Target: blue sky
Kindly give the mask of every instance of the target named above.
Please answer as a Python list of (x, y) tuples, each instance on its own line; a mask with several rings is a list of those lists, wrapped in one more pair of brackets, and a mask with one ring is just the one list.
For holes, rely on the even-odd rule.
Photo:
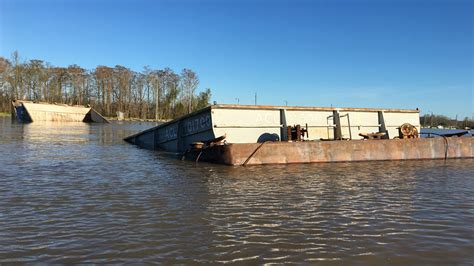
[(472, 1), (448, 0), (413, 1), (401, 0), (359, 1), (355, 0), (315, 1), (127, 1), (97, 0), (42, 1), (0, 0), (0, 55), (8, 58), (16, 49), (24, 59), (42, 59), (54, 65), (63, 66), (75, 64), (91, 69), (98, 65), (114, 66), (120, 64), (140, 72), (146, 64), (153, 68), (169, 67), (178, 72), (185, 67), (197, 71), (201, 81), (200, 88), (212, 88), (213, 100), (221, 103), (236, 103), (238, 97), (241, 104), (254, 104), (254, 92), (258, 92), (258, 104), (287, 105), (401, 108), (420, 108), (423, 113), (433, 112), (454, 117), (473, 116), (473, 60), (473, 23), (474, 5)]

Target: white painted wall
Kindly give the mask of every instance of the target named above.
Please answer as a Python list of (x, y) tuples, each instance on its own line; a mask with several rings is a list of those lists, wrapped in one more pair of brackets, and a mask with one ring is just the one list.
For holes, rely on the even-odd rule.
[[(226, 134), (228, 142), (235, 143), (248, 143), (256, 142), (259, 136), (266, 133), (271, 134), (276, 134), (281, 138), (281, 134), (280, 109), (261, 109), (221, 108), (217, 107), (212, 109), (212, 123), (216, 137)], [(299, 124), (303, 127), (308, 123), (309, 133), (309, 139), (332, 139), (334, 135), (333, 110), (285, 110), (286, 124), (293, 126)], [(352, 133), (352, 139), (363, 139), (358, 133), (374, 133), (379, 132), (380, 125), (377, 111), (346, 111), (342, 110), (338, 113), (342, 116), (349, 114), (351, 135)], [(419, 113), (413, 112), (396, 112), (384, 111), (385, 124), (391, 139), (398, 135), (398, 128), (404, 123), (409, 123), (420, 129), (419, 118)], [(347, 117), (340, 117), (343, 138), (350, 138)]]
[(25, 107), (33, 122), (36, 121), (52, 121), (75, 122), (82, 122), (87, 114), (90, 110), (90, 108), (83, 107), (69, 106), (65, 106), (49, 104), (31, 103), (27, 102), (23, 102), (23, 106)]

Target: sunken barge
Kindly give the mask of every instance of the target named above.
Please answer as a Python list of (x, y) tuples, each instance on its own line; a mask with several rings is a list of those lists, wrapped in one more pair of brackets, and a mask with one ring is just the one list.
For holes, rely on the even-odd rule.
[(248, 165), (271, 164), (392, 160), (440, 159), (457, 158), (474, 158), (474, 138), (466, 137), (420, 138), (419, 110), (391, 109), (310, 107), (229, 105), (219, 104), (210, 106), (193, 113), (125, 138), (125, 141), (147, 149), (174, 152), (189, 160), (204, 161), (229, 165)]
[(16, 100), (12, 102), (12, 120), (22, 123), (27, 123), (39, 121), (71, 122), (84, 122), (109, 123), (109, 121), (91, 107), (77, 106), (73, 106), (62, 104), (39, 103), (28, 101), (22, 101)]

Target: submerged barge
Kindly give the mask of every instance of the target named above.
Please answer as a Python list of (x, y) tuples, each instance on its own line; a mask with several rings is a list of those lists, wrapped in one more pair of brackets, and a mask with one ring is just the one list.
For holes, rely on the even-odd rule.
[(73, 106), (62, 104), (36, 103), (29, 101), (21, 101), (17, 100), (12, 102), (12, 119), (22, 123), (26, 123), (38, 121), (76, 122), (87, 122), (108, 123), (110, 122), (92, 108), (81, 106)]
[(234, 165), (298, 163), (358, 161), (377, 160), (436, 159), (449, 158), (473, 158), (473, 137), (437, 138), (418, 138), (420, 129), (419, 110), (352, 108), (230, 105), (213, 105), (193, 113), (125, 138), (127, 142), (152, 150), (162, 150), (182, 154), (186, 159)]

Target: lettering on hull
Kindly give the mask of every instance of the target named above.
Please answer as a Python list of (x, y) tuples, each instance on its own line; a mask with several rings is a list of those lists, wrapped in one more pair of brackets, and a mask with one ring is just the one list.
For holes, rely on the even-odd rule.
[(170, 124), (158, 129), (156, 134), (157, 144), (159, 144), (170, 141), (178, 139), (178, 136), (183, 137), (200, 133), (205, 131), (212, 130), (211, 114), (207, 113), (204, 113), (199, 115), (187, 118), (172, 124)]
[(203, 113), (203, 114), (193, 117), (184, 120), (184, 128), (183, 130), (184, 136), (195, 134), (200, 132), (205, 131), (212, 129), (211, 117), (209, 113)]

